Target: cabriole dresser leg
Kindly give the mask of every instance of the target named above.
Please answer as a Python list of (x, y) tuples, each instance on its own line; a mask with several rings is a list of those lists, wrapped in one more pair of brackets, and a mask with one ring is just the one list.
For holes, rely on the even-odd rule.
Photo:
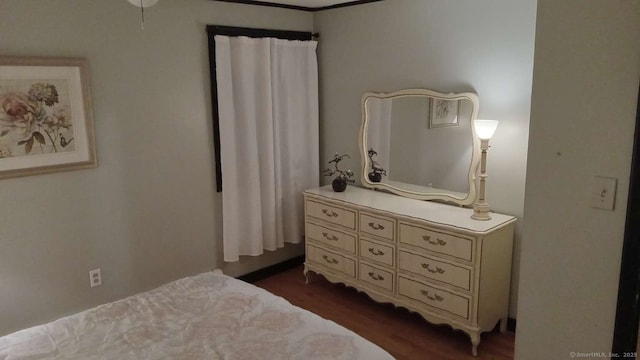
[(508, 323), (508, 319), (507, 317), (500, 319), (500, 331), (501, 333), (505, 333), (507, 331)]
[(475, 333), (473, 334), (469, 334), (471, 339), (472, 347), (472, 354), (474, 357), (478, 356), (478, 354), (477, 349), (480, 343), (480, 335), (479, 333)]
[(307, 286), (310, 282), (310, 277), (309, 270), (308, 270), (305, 265), (303, 273), (305, 277), (305, 283)]

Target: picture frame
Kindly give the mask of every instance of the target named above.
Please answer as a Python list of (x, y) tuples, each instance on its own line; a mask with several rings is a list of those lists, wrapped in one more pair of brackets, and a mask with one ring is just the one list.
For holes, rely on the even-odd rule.
[(33, 57), (12, 57), (0, 56), (0, 179), (79, 169), (95, 168), (97, 164), (94, 129), (91, 101), (88, 60), (80, 58)]
[(453, 100), (432, 98), (430, 99), (429, 124), (429, 128), (433, 128), (455, 126), (459, 126), (458, 117), (459, 100)]

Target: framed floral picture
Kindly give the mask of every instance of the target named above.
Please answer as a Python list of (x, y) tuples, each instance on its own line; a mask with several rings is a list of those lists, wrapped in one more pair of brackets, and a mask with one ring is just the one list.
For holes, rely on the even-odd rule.
[(96, 159), (93, 122), (90, 95), (88, 64), (86, 60), (74, 58), (0, 57), (0, 178), (31, 175), (59, 171), (96, 167)]
[(432, 98), (430, 106), (431, 108), (429, 119), (429, 128), (453, 126), (458, 126), (458, 100), (438, 99)]

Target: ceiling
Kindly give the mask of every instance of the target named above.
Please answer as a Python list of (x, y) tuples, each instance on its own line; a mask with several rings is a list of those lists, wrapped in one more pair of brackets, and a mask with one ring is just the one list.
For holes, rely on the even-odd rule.
[(267, 0), (263, 2), (278, 4), (292, 5), (304, 7), (323, 7), (346, 3), (353, 2), (353, 0)]
[(256, 5), (263, 5), (281, 7), (293, 9), (312, 11), (329, 9), (334, 8), (353, 5), (363, 4), (371, 2), (381, 1), (383, 0), (219, 0), (217, 1), (242, 3)]

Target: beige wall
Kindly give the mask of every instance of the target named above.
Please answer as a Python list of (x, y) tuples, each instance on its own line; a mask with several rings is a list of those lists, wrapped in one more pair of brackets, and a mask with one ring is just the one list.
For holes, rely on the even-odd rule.
[[(539, 0), (533, 99), (531, 93), (536, 0), (439, 1), (392, 0), (311, 14), (303, 12), (202, 0), (164, 0), (146, 11), (146, 30), (139, 29), (139, 12), (125, 1), (69, 0), (0, 0), (0, 55), (86, 56), (90, 62), (99, 163), (98, 169), (2, 180), (0, 190), (0, 325), (1, 334), (149, 288), (172, 279), (222, 265), (219, 241), (221, 231), (220, 196), (214, 192), (206, 24), (303, 30), (320, 30), (321, 132), (322, 164), (336, 151), (352, 154), (351, 168), (359, 169), (356, 137), (360, 120), (360, 96), (367, 91), (387, 91), (411, 87), (424, 87), (442, 91), (476, 91), (480, 97), (480, 117), (501, 119), (489, 157), (488, 199), (496, 210), (526, 218), (519, 223), (515, 252), (512, 317), (515, 313), (517, 279), (521, 273), (516, 350), (517, 359), (566, 358), (570, 352), (608, 351), (611, 341), (626, 199), (637, 86), (640, 75), (640, 6), (638, 0)], [(588, 208), (589, 181), (595, 174), (619, 178), (617, 209), (613, 213)], [(225, 271), (237, 275), (301, 253), (298, 246), (225, 267)], [(97, 267), (103, 270), (104, 286), (89, 290), (87, 270)], [(527, 156), (530, 100), (531, 132)], [(525, 208), (525, 170), (528, 166)]]
[[(222, 265), (219, 239), (221, 232), (220, 195), (215, 193), (210, 113), (208, 53), (205, 26), (209, 24), (311, 31), (313, 23), (312, 15), (305, 12), (202, 0), (163, 0), (145, 12), (145, 31), (140, 30), (140, 11), (124, 0), (0, 0), (0, 54), (22, 56), (70, 56), (87, 58), (90, 65), (99, 168), (95, 169), (2, 180), (0, 192), (0, 334), (45, 321), (156, 286), (167, 281)], [(93, 289), (88, 287), (88, 270), (102, 268), (104, 286)], [(234, 266), (231, 272), (242, 273), (260, 265), (244, 262), (242, 266)], [(291, 256), (290, 248), (284, 255)]]
[[(525, 210), (516, 349), (516, 359), (569, 359), (571, 353), (610, 352), (612, 341), (630, 169), (640, 70), (640, 0), (538, 0), (538, 6)], [(614, 212), (589, 207), (590, 188), (593, 177), (598, 175), (618, 178), (617, 204)]]
[[(321, 88), (321, 164), (325, 164), (335, 152), (348, 153), (353, 157), (347, 165), (359, 173), (360, 166), (357, 136), (361, 119), (360, 110), (361, 96), (368, 91), (387, 92), (404, 88), (427, 88), (445, 92), (477, 92), (480, 100), (479, 117), (500, 119), (501, 123), (492, 142), (488, 163), (488, 201), (496, 211), (522, 217), (523, 209), (532, 74), (536, 0), (486, 0), (480, 1), (392, 0), (321, 12), (315, 16), (315, 29), (320, 32), (319, 56)], [(519, 271), (521, 220), (518, 224), (514, 254), (514, 266), (511, 305), (511, 316), (515, 316), (517, 280)], [(409, 161), (421, 161), (419, 153)]]

